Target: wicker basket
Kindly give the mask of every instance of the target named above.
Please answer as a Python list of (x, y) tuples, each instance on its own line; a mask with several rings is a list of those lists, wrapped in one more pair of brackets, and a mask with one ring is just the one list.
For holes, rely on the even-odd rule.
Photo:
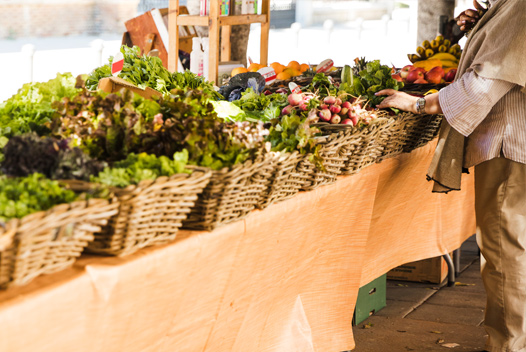
[(393, 157), (402, 153), (407, 142), (407, 115), (404, 113), (391, 117), (391, 123), (389, 126), (389, 128), (383, 131), (384, 140), (384, 145), (381, 154), (377, 157), (377, 162), (380, 162), (385, 159)]
[(212, 171), (212, 175), (208, 184), (199, 197), (189, 216), (183, 224), (184, 228), (200, 230), (211, 230), (220, 225), (229, 223), (240, 219), (248, 215), (256, 206), (260, 200), (263, 192), (268, 188), (272, 173), (272, 158), (270, 155), (264, 158), (254, 161), (250, 161), (217, 171)]
[(410, 114), (407, 118), (407, 129), (404, 147), (404, 152), (410, 152), (415, 149), (423, 146), (435, 138), (438, 134), (442, 120), (443, 115), (432, 115), (428, 114), (422, 115), (418, 115)]
[[(173, 241), (176, 237), (178, 230), (190, 212), (201, 192), (208, 183), (211, 173), (207, 168), (194, 168), (192, 174), (177, 174), (169, 177), (163, 176), (153, 180), (145, 180), (136, 185), (131, 185), (123, 189), (116, 188), (112, 189), (120, 203), (118, 212), (100, 232), (95, 234), (95, 239), (88, 245), (87, 251), (100, 254), (124, 256), (135, 252), (140, 249), (148, 246), (164, 244)], [(78, 182), (70, 187), (77, 190), (84, 190), (95, 185), (88, 183)]]
[(260, 200), (257, 205), (258, 209), (263, 209), (275, 202), (277, 202), (288, 199), (296, 195), (305, 183), (308, 182), (305, 178), (297, 169), (297, 165), (303, 156), (296, 151), (292, 153), (278, 153), (271, 161), (272, 173), (267, 189), (263, 192)]
[(325, 136), (316, 137), (317, 143), (322, 145), (319, 151), (319, 156), (321, 157), (324, 170), (316, 166), (314, 162), (311, 161), (313, 155), (307, 154), (298, 164), (297, 170), (308, 181), (303, 184), (302, 189), (307, 191), (315, 189), (322, 185), (334, 183), (337, 177), (341, 173), (346, 161), (346, 157), (341, 155), (340, 151), (345, 142), (347, 135), (346, 131), (340, 130), (341, 131), (331, 133)]
[(355, 174), (365, 167), (377, 162), (379, 157), (383, 154), (389, 142), (390, 133), (393, 120), (385, 118), (380, 118), (371, 123), (367, 127), (360, 130), (356, 129), (349, 130), (344, 145), (339, 153), (346, 158), (346, 162), (342, 170), (342, 174), (348, 175)]
[(111, 202), (101, 199), (94, 199), (87, 201), (77, 201), (70, 204), (64, 204), (58, 205), (48, 210), (31, 214), (19, 220), (15, 219), (8, 222), (4, 229), (0, 229), (0, 287), (24, 285), (28, 283), (34, 278), (41, 274), (48, 274), (62, 270), (72, 265), (75, 260), (94, 237), (94, 233), (100, 231), (102, 226), (106, 225), (109, 218), (117, 213), (118, 202)]

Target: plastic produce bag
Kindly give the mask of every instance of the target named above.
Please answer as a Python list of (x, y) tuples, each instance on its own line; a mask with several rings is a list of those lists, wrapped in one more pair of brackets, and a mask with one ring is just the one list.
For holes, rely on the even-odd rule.
[(229, 101), (231, 102), (237, 100), (241, 98), (241, 93), (244, 92), (247, 88), (251, 88), (259, 94), (263, 92), (265, 85), (265, 79), (260, 73), (256, 72), (248, 72), (246, 73), (241, 73), (235, 76), (230, 80), (228, 84), (220, 88), (219, 93)]

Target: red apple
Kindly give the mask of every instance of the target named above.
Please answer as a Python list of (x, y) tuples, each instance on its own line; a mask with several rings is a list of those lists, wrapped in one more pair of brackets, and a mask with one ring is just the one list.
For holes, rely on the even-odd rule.
[(400, 72), (400, 77), (403, 79), (405, 79), (410, 71), (415, 68), (413, 65), (407, 65), (403, 67)]
[(429, 82), (422, 78), (420, 78), (418, 79), (412, 83), (419, 84), (425, 84), (429, 83)]
[(450, 69), (445, 75), (444, 80), (447, 82), (453, 82), (455, 78), (457, 71), (457, 69)]
[(438, 66), (433, 68), (425, 74), (425, 79), (430, 83), (437, 84), (441, 83), (442, 79), (444, 76), (444, 70), (440, 67)]
[(424, 73), (420, 71), (415, 69), (415, 70), (409, 72), (407, 76), (406, 81), (409, 83), (413, 83), (417, 80), (420, 79), (424, 79)]
[(425, 74), (426, 72), (427, 71), (423, 68), (421, 67), (417, 67), (413, 70), (419, 71)]

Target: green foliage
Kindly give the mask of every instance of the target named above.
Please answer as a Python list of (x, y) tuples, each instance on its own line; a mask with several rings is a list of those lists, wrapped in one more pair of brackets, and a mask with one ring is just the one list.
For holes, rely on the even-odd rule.
[(340, 86), (340, 90), (343, 90), (352, 95), (357, 96), (361, 96), (365, 98), (369, 101), (369, 106), (376, 107), (385, 97), (376, 96), (375, 93), (383, 89), (387, 89), (388, 88), (398, 90), (403, 87), (403, 83), (396, 80), (391, 77), (391, 73), (392, 71), (390, 67), (385, 65), (381, 65), (379, 60), (367, 62), (366, 69), (360, 71), (358, 76), (354, 78), (352, 86), (344, 85)]
[(227, 123), (218, 118), (206, 94), (201, 91), (189, 90), (172, 90), (170, 94), (156, 102), (149, 102), (147, 110), (150, 114), (160, 111), (151, 118), (146, 117), (139, 108), (145, 102), (126, 91), (122, 94), (103, 94), (86, 92), (72, 99), (65, 99), (57, 104), (57, 118), (53, 125), (53, 133), (62, 139), (70, 138), (92, 157), (106, 161), (115, 161), (124, 160), (129, 153), (145, 153), (169, 157), (184, 149), (189, 152), (189, 163), (218, 169), (236, 164), (260, 155), (264, 152), (264, 139), (265, 131), (262, 125), (247, 122)]
[[(18, 92), (0, 105), (0, 138), (3, 137), (7, 138), (29, 132), (34, 131), (41, 135), (48, 133), (49, 131), (45, 124), (50, 122), (55, 111), (52, 107), (52, 102), (75, 96), (80, 90), (75, 88), (76, 80), (69, 72), (64, 74), (57, 74), (56, 78), (46, 82), (32, 83), (24, 84)], [(2, 139), (3, 144), (6, 139)]]
[(69, 148), (67, 139), (59, 141), (49, 137), (43, 138), (33, 133), (12, 137), (3, 149), (5, 158), (1, 164), (1, 169), (6, 175), (11, 176), (24, 177), (34, 173), (40, 173), (49, 178), (56, 179), (70, 179), (89, 180), (90, 175), (98, 173), (104, 167), (103, 163), (93, 160), (78, 148)]
[(0, 221), (5, 222), (13, 218), (21, 218), (29, 214), (39, 211), (48, 209), (58, 204), (69, 203), (73, 201), (77, 198), (74, 192), (68, 189), (61, 187), (58, 182), (47, 179), (41, 174), (36, 173), (23, 178), (10, 178), (6, 176), (0, 176)]
[[(189, 71), (182, 73), (171, 73), (164, 67), (160, 58), (143, 55), (140, 55), (140, 50), (136, 45), (132, 48), (123, 45), (120, 50), (124, 57), (124, 62), (122, 71), (117, 76), (143, 89), (149, 87), (158, 91), (164, 94), (169, 94), (172, 89), (198, 89), (202, 90), (212, 99), (217, 99), (221, 97), (215, 90), (212, 83), (208, 82), (202, 77), (196, 75)], [(95, 69), (89, 76), (86, 82), (86, 87), (90, 90), (96, 90), (100, 79), (111, 76), (111, 65), (114, 57), (110, 57), (109, 64)]]
[(288, 103), (286, 95), (276, 93), (268, 95), (263, 94), (257, 94), (251, 87), (242, 93), (242, 97), (232, 103), (241, 108), (246, 114), (238, 120), (256, 122), (260, 121), (267, 122), (280, 116), (281, 109), (287, 105)]
[(317, 73), (313, 78), (312, 82), (303, 91), (316, 93), (321, 98), (325, 97), (329, 95), (334, 95), (337, 91), (336, 87), (333, 84), (330, 79), (326, 74), (322, 73)]
[(305, 117), (294, 112), (289, 115), (284, 115), (280, 120), (273, 120), (266, 140), (270, 142), (272, 151), (283, 151), (290, 152), (297, 150), (304, 154), (309, 153), (317, 153), (318, 148), (314, 141), (314, 136), (320, 131), (316, 128), (311, 126), (313, 119), (312, 117)]
[(107, 167), (96, 176), (91, 177), (92, 181), (110, 186), (121, 187), (125, 187), (131, 184), (137, 184), (143, 180), (154, 180), (160, 176), (169, 176), (181, 173), (191, 173), (185, 167), (188, 162), (188, 152), (184, 150), (181, 152), (175, 153), (173, 159), (163, 156), (158, 157), (154, 155), (149, 155), (145, 153), (137, 154), (132, 153), (124, 160), (116, 163), (111, 167)]

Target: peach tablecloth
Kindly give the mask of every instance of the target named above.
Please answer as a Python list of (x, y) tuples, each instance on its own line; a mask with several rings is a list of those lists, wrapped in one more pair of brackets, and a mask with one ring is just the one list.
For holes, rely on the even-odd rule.
[(434, 143), (410, 153), (400, 156), (362, 170), (359, 174), (340, 178), (337, 183), (297, 195), (292, 199), (253, 213), (244, 220), (208, 232), (182, 231), (173, 244), (143, 250), (124, 258), (84, 256), (72, 268), (59, 273), (38, 278), (27, 286), (0, 292), (0, 351), (32, 352), (39, 351), (88, 351), (245, 352), (249, 351), (322, 352), (350, 350), (354, 347), (351, 320), (359, 287), (396, 266), (407, 262), (446, 253), (456, 248), (474, 232), (473, 187), (472, 175), (465, 178), (462, 192), (445, 195), (431, 194), (431, 184), (425, 181), (425, 172), (434, 148)]

